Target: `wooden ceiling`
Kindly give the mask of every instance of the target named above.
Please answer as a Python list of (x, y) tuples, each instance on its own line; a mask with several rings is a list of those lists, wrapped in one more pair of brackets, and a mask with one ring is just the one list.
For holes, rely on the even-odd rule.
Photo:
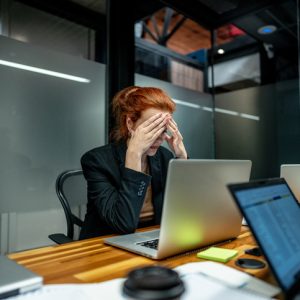
[[(211, 48), (211, 36), (210, 32), (201, 26), (197, 23), (190, 19), (186, 19), (184, 23), (180, 27), (168, 41), (167, 43), (167, 47), (172, 50), (178, 53), (185, 55), (203, 48), (207, 49)], [(233, 39), (232, 31), (229, 24), (218, 29), (217, 32), (216, 44), (219, 45), (229, 42)], [(165, 19), (165, 9), (162, 9), (153, 15), (154, 18), (157, 25), (158, 31), (162, 33)], [(175, 25), (180, 21), (183, 16), (178, 13), (174, 12), (170, 22), (168, 32), (170, 32)], [(147, 26), (155, 36), (155, 26), (150, 18), (145, 21)], [(151, 42), (156, 43), (151, 36), (146, 32), (143, 37), (143, 38)]]

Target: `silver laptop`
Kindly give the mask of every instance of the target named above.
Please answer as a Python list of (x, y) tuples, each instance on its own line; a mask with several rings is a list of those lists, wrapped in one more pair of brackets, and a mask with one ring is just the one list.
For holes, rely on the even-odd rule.
[(284, 164), (286, 165), (281, 165), (280, 172), (280, 177), (285, 178), (286, 181), (296, 197), (299, 203), (300, 201), (300, 164)]
[(0, 256), (0, 299), (1, 299), (31, 291), (38, 288), (42, 286), (43, 278), (35, 274), (13, 261), (4, 256)]
[(230, 196), (226, 186), (229, 183), (249, 180), (251, 165), (251, 161), (241, 160), (203, 160), (193, 159), (185, 160), (175, 159), (170, 161), (169, 166), (166, 184), (163, 210), (160, 230), (156, 230), (119, 236), (105, 239), (105, 243), (155, 259), (161, 259), (184, 252), (202, 247), (208, 245), (213, 244), (236, 237), (240, 232), (242, 218), (235, 203)]

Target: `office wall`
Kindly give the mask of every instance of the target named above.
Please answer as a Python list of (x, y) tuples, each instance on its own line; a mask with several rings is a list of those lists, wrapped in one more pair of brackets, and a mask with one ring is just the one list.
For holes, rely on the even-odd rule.
[(282, 164), (300, 164), (300, 113), (299, 80), (295, 79), (278, 83), (274, 88), (276, 93), (276, 106), (278, 122), (277, 131), (278, 139), (277, 143), (278, 151), (278, 166)]
[[(0, 115), (0, 213), (2, 213), (0, 223), (1, 252), (11, 251), (43, 245), (50, 243), (46, 235), (59, 231), (65, 231), (65, 222), (54, 186), (57, 175), (67, 169), (80, 168), (80, 157), (86, 151), (105, 142), (105, 93), (104, 82), (105, 66), (86, 60), (37, 47), (0, 36), (0, 87), (1, 92)], [(6, 66), (5, 62), (11, 62), (58, 72), (88, 79), (90, 82), (79, 82)]]
[[(261, 87), (249, 88), (228, 93), (216, 95), (216, 107), (229, 111), (228, 113), (216, 112), (215, 116), (216, 136), (216, 158), (221, 158), (228, 159), (232, 158), (237, 159), (248, 159), (252, 160), (252, 178), (259, 178), (270, 177), (275, 171), (275, 166), (274, 162), (277, 158), (276, 122), (276, 106), (274, 86), (263, 86)], [(242, 114), (253, 116), (253, 118), (245, 118)], [(230, 114), (237, 111), (238, 115)]]
[[(252, 178), (260, 178), (275, 177), (279, 176), (280, 168), (280, 164), (285, 163), (300, 163), (300, 109), (298, 80), (291, 80), (269, 85), (245, 89), (217, 95), (216, 100), (215, 127), (216, 125), (216, 158), (251, 159), (253, 163), (252, 174)], [(217, 107), (224, 110), (218, 111)]]

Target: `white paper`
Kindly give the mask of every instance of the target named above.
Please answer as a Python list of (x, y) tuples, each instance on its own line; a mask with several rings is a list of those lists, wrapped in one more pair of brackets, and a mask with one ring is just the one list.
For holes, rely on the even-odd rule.
[(183, 277), (186, 289), (186, 291), (183, 296), (181, 300), (215, 300), (219, 299), (226, 300), (261, 300), (270, 299), (256, 294), (252, 294), (239, 289), (235, 289), (215, 281), (201, 274), (190, 274)]
[(9, 298), (9, 300), (97, 300), (101, 299), (114, 300), (125, 300), (121, 295), (121, 290), (124, 280), (120, 278), (100, 283), (90, 284), (53, 284), (45, 285), (41, 288), (33, 292), (28, 293), (14, 297)]
[(184, 265), (180, 266), (175, 269), (178, 273), (182, 275), (189, 274), (195, 274), (200, 273), (207, 276), (219, 281), (225, 284), (235, 288), (239, 288), (247, 282), (249, 275), (245, 273), (232, 268), (226, 266), (222, 264), (213, 262), (197, 262), (193, 263), (188, 263)]
[[(221, 264), (210, 262), (197, 262), (183, 265), (175, 269), (180, 275), (185, 285), (186, 290), (181, 300), (215, 300), (219, 299), (226, 300), (257, 300), (270, 299), (270, 292), (267, 287), (276, 288), (247, 274)], [(101, 299), (108, 300), (124, 300), (122, 293), (122, 288), (125, 278), (120, 278), (100, 283), (88, 284), (65, 284), (45, 285), (38, 290), (14, 297), (9, 298), (9, 300), (97, 300)], [(264, 292), (264, 296), (256, 293), (254, 288), (253, 290), (244, 288), (249, 284), (251, 278), (260, 282), (260, 289)]]
[[(121, 291), (124, 279), (117, 279), (97, 284), (71, 284), (49, 285), (45, 285), (39, 290), (15, 297), (9, 298), (9, 300), (97, 300), (101, 299), (110, 300), (122, 300), (126, 299), (122, 295)], [(203, 299), (208, 300), (214, 300), (218, 299), (227, 300), (265, 300), (267, 298), (249, 294), (237, 289), (234, 289), (207, 278), (200, 274), (192, 274), (188, 275), (185, 275), (182, 279), (185, 285), (186, 290), (181, 300), (199, 300)]]
[(194, 274), (201, 274), (221, 283), (226, 286), (234, 288), (258, 293), (267, 297), (272, 297), (280, 293), (280, 289), (277, 287), (267, 283), (248, 274), (227, 266), (223, 264), (214, 262), (196, 262), (185, 264), (174, 269), (181, 275)]

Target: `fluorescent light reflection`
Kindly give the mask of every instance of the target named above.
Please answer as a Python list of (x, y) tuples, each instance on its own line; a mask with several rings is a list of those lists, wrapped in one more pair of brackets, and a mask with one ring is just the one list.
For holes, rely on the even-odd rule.
[(240, 114), (241, 117), (250, 119), (258, 121), (261, 119), (257, 116), (252, 115), (241, 113)]
[(230, 115), (248, 119), (256, 121), (260, 121), (260, 117), (258, 116), (242, 113), (235, 111), (219, 108), (217, 108), (213, 109), (212, 107), (202, 106), (184, 101), (176, 99), (173, 99), (173, 101), (177, 104), (178, 104), (189, 107), (199, 109), (203, 109), (201, 110), (211, 112), (215, 111), (216, 112)]
[(196, 104), (190, 103), (185, 101), (174, 99), (172, 100), (177, 104), (179, 104), (185, 106), (194, 108), (199, 109), (201, 108), (201, 106)]
[(26, 65), (12, 62), (3, 60), (0, 60), (0, 64), (6, 66), (24, 70), (33, 72), (47, 75), (60, 78), (66, 79), (79, 82), (85, 83), (89, 83), (91, 81), (88, 79), (71, 75), (67, 74), (39, 68)]
[(216, 108), (215, 107), (215, 111), (219, 113), (229, 114), (230, 115), (239, 116), (239, 117), (248, 119), (258, 121), (260, 120), (260, 117), (258, 116), (242, 113), (241, 113), (234, 111), (224, 109)]
[(213, 109), (210, 107), (203, 106), (205, 107), (201, 108), (205, 111), (213, 112)]
[(224, 109), (216, 108), (215, 107), (215, 111), (221, 113), (223, 113), (231, 115), (235, 115), (235, 116), (239, 115), (239, 113), (234, 111)]

